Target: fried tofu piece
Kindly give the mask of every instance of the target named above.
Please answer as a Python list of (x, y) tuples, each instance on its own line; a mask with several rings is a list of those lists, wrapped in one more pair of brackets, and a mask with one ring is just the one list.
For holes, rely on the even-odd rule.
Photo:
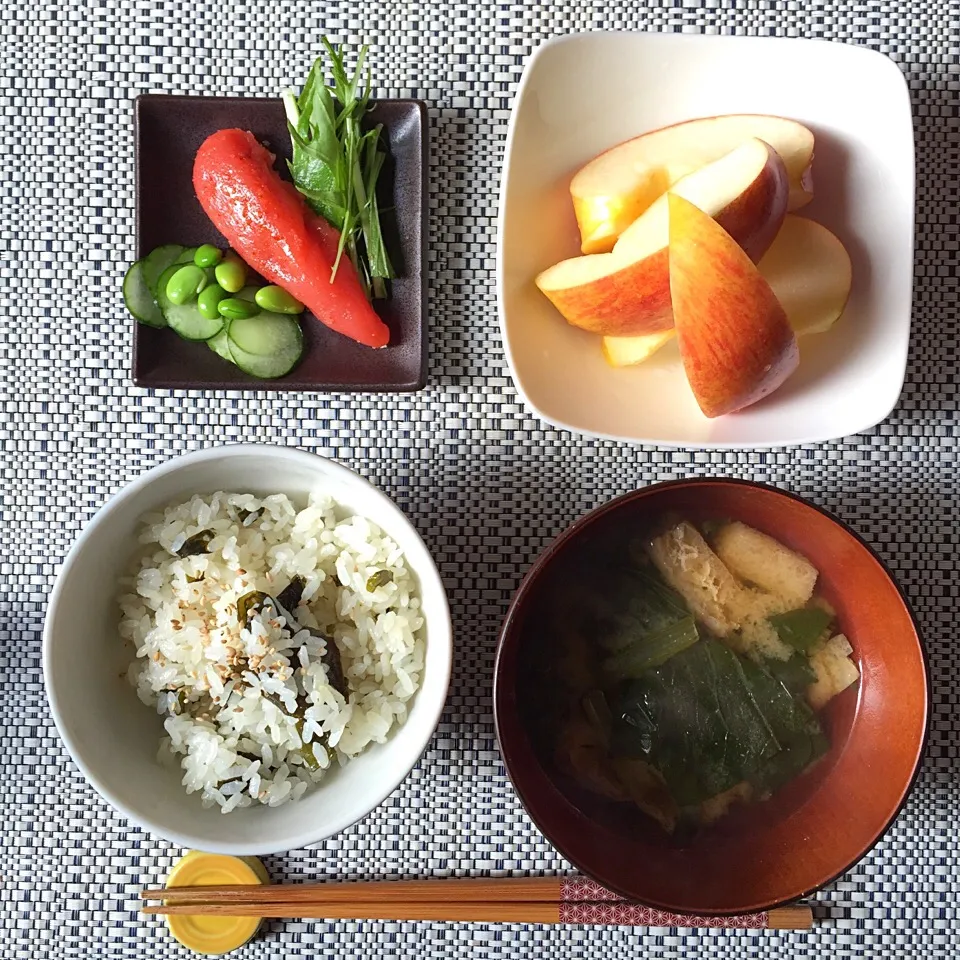
[(840, 634), (831, 638), (810, 656), (810, 664), (816, 675), (816, 681), (808, 687), (806, 693), (809, 704), (815, 710), (819, 710), (830, 700), (845, 689), (858, 681), (860, 677), (859, 670), (849, 655), (853, 652), (850, 643), (844, 635)]
[(681, 522), (652, 540), (648, 548), (649, 555), (668, 584), (682, 596), (696, 617), (733, 649), (745, 655), (787, 659), (791, 653), (766, 618), (789, 608), (780, 597), (742, 585), (691, 523)]
[(740, 522), (732, 522), (720, 528), (713, 540), (714, 550), (727, 569), (736, 577), (755, 585), (765, 592), (779, 598), (787, 605), (786, 609), (795, 609), (803, 606), (811, 599), (818, 577), (818, 571), (805, 557), (787, 548), (774, 539)]
[(682, 521), (651, 540), (648, 546), (649, 555), (666, 582), (682, 596), (696, 617), (718, 636), (725, 637), (740, 629), (740, 622), (732, 612), (741, 602), (742, 587), (692, 524)]

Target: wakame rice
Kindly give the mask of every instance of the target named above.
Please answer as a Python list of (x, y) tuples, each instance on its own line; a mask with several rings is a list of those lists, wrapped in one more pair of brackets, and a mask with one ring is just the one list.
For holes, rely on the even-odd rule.
[[(423, 623), (416, 581), (398, 546), (371, 521), (345, 513), (329, 496), (315, 493), (300, 511), (284, 494), (266, 496), (222, 492), (190, 500), (144, 518), (140, 556), (129, 580), (122, 582), (120, 634), (137, 648), (128, 676), (142, 700), (165, 718), (160, 760), (179, 763), (186, 792), (201, 792), (204, 805), (218, 804), (224, 813), (258, 802), (274, 806), (300, 797), (321, 780), (333, 763), (344, 764), (371, 744), (385, 742), (392, 729), (405, 721), (409, 704), (419, 687), (424, 661)], [(253, 603), (252, 591), (274, 599), (293, 583), (302, 590), (296, 609), (288, 611), (273, 599)], [(237, 606), (242, 597), (247, 623), (242, 627)], [(333, 675), (338, 664), (344, 677)]]

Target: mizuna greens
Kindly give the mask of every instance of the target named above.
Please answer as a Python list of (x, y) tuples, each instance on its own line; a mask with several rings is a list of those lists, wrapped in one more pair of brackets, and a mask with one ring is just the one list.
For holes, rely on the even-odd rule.
[(364, 131), (363, 120), (370, 107), (370, 71), (363, 72), (368, 46), (361, 46), (353, 73), (348, 73), (341, 48), (332, 44), (324, 37), (322, 41), (328, 55), (333, 83), (332, 89), (326, 85), (324, 57), (315, 61), (299, 94), (289, 88), (282, 93), (294, 155), (288, 164), (294, 183), (312, 209), (339, 230), (341, 235), (334, 271), (335, 275), (344, 251), (351, 260), (369, 296), (386, 297), (386, 281), (396, 276), (382, 237), (376, 187), (386, 156), (380, 145), (381, 124)]

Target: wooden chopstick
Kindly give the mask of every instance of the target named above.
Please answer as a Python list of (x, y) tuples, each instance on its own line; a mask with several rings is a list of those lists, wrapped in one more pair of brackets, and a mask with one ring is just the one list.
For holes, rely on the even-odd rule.
[(768, 912), (728, 917), (703, 917), (668, 913), (622, 900), (615, 894), (580, 878), (552, 877), (455, 879), (304, 884), (268, 886), (179, 887), (143, 890), (142, 899), (164, 900), (163, 904), (143, 906), (142, 913), (235, 916), (337, 920), (342, 919), (402, 921), (497, 922), (552, 924), (558, 923), (806, 929), (812, 926), (812, 908), (802, 905), (777, 908)]
[(141, 897), (147, 900), (162, 900), (170, 904), (182, 902), (230, 903), (247, 902), (255, 898), (258, 902), (313, 903), (350, 903), (355, 901), (398, 902), (512, 902), (557, 902), (563, 900), (563, 877), (519, 877), (515, 878), (446, 878), (438, 880), (408, 880), (332, 883), (293, 884), (255, 887), (248, 885), (177, 887), (142, 890)]
[(697, 917), (671, 914), (632, 904), (604, 902), (579, 904), (552, 902), (451, 902), (395, 901), (390, 903), (361, 901), (321, 904), (254, 901), (243, 903), (182, 904), (142, 907), (142, 913), (169, 915), (218, 916), (251, 916), (272, 918), (337, 920), (342, 919), (393, 921), (487, 922), (501, 923), (635, 925), (717, 927), (742, 927), (778, 929), (809, 929), (812, 925), (811, 907), (801, 905), (774, 909), (765, 914), (753, 914), (730, 917)]

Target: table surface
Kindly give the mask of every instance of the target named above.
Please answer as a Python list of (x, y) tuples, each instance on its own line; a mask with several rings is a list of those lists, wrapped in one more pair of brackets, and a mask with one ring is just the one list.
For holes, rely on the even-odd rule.
[[(719, 3), (715, 0), (589, 3), (387, 2), (346, 3), (254, 0), (164, 4), (151, 0), (6, 3), (0, 15), (0, 102), (3, 108), (0, 245), (2, 516), (0, 531), (0, 663), (7, 701), (1, 716), (0, 956), (15, 958), (185, 958), (161, 925), (139, 919), (134, 908), (139, 886), (161, 879), (181, 851), (127, 825), (86, 785), (57, 739), (41, 686), (40, 640), (45, 602), (60, 560), (86, 521), (120, 486), (176, 453), (251, 436), (336, 457), (378, 484), (408, 512), (437, 559), (449, 592), (456, 629), (456, 666), (446, 712), (427, 754), (402, 787), (369, 818), (318, 848), (267, 860), (274, 878), (425, 876), (475, 872), (562, 872), (571, 870), (529, 822), (509, 784), (496, 747), (489, 707), (495, 632), (519, 578), (542, 547), (585, 510), (642, 483), (691, 475), (741, 476), (785, 486), (836, 512), (876, 547), (907, 589), (930, 647), (934, 702), (930, 747), (917, 788), (887, 837), (853, 871), (814, 897), (819, 920), (813, 933), (462, 925), (292, 922), (274, 925), (238, 955), (245, 958), (447, 956), (655, 957), (860, 956), (944, 957), (960, 914), (958, 851), (960, 705), (953, 633), (957, 598), (957, 428), (960, 8), (956, 2)], [(527, 55), (552, 34), (603, 28), (824, 37), (861, 43), (892, 56), (909, 80), (916, 126), (918, 181), (916, 278), (913, 339), (905, 390), (893, 416), (873, 431), (835, 443), (764, 453), (669, 451), (583, 439), (546, 427), (525, 411), (512, 386), (497, 332), (494, 281), (497, 176), (512, 97)], [(371, 38), (382, 23), (373, 58), (378, 94), (427, 100), (431, 127), (429, 296), (431, 333), (429, 386), (415, 396), (179, 395), (133, 389), (128, 379), (129, 339), (117, 285), (134, 248), (131, 100), (142, 91), (266, 96), (303, 77), (322, 33), (352, 43)]]

